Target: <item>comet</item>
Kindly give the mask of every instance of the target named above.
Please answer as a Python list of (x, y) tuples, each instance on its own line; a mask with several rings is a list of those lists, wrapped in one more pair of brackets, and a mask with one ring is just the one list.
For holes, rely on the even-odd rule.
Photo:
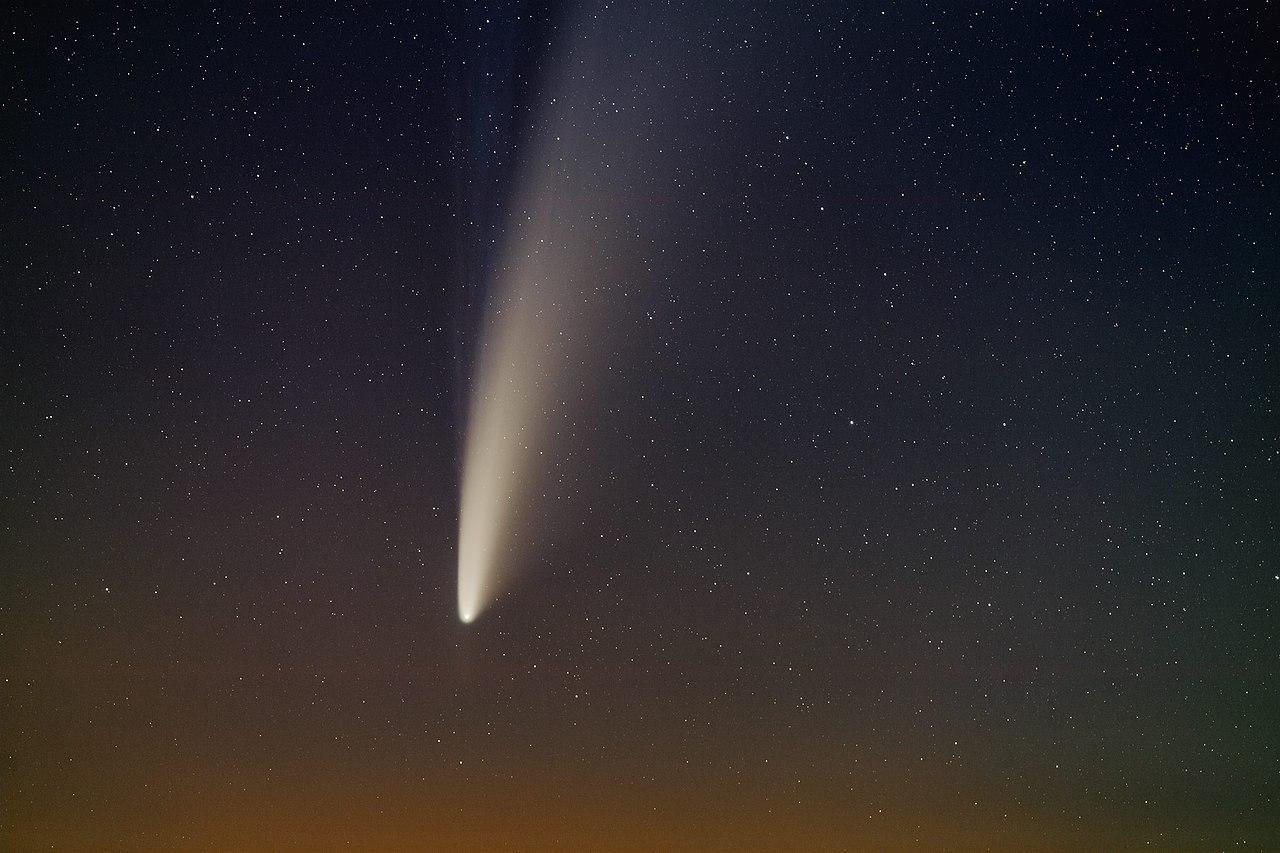
[[(582, 164), (591, 163), (591, 144), (565, 141), (562, 133), (559, 144), (546, 139), (535, 149), (541, 164), (521, 178), (522, 188), (495, 272), (482, 322), (481, 340), (474, 371), (463, 452), (458, 547), (457, 613), (463, 623), (472, 623), (510, 583), (520, 565), (527, 560), (538, 531), (531, 529), (534, 505), (546, 492), (546, 481), (566, 455), (576, 416), (602, 359), (610, 306), (615, 313), (624, 300), (608, 287), (614, 216), (609, 197), (584, 176)], [(558, 113), (553, 128), (571, 120), (568, 115)]]
[(502, 292), (488, 315), (470, 407), (463, 460), (457, 592), (458, 615), (463, 623), (472, 623), (501, 588), (514, 563), (515, 535), (523, 501), (527, 499), (531, 456), (545, 441), (546, 378), (556, 371), (548, 347), (550, 330), (546, 313), (538, 311), (538, 294), (521, 292), (534, 287), (528, 278), (503, 282)]
[(462, 623), (473, 623), (503, 594), (549, 533), (535, 522), (556, 516), (546, 495), (584, 472), (585, 466), (568, 467), (577, 426), (608, 368), (616, 367), (626, 334), (634, 329), (644, 271), (662, 239), (655, 226), (680, 179), (664, 150), (678, 141), (673, 98), (688, 97), (687, 82), (659, 69), (688, 67), (686, 62), (653, 63), (648, 58), (673, 46), (668, 34), (676, 22), (657, 18), (642, 29), (619, 27), (606, 3), (580, 14), (556, 60), (523, 155), (516, 168), (496, 254), (487, 272), (486, 295), (470, 382), (461, 471), (457, 579), (457, 614)]
[(510, 583), (531, 545), (531, 503), (542, 494), (541, 485), (560, 455), (569, 395), (580, 387), (580, 367), (595, 360), (592, 339), (601, 333), (599, 306), (584, 298), (603, 274), (597, 259), (606, 207), (586, 176), (593, 161), (592, 146), (571, 128), (581, 99), (563, 96), (550, 98), (541, 127), (531, 137), (528, 154), (515, 179), (513, 198), (488, 288), (471, 384), (462, 459), (457, 578), (457, 611), (462, 623), (473, 623)]

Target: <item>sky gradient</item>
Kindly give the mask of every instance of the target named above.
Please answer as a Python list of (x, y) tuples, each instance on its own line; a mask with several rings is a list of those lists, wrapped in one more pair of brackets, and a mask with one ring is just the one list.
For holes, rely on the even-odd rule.
[[(1154, 5), (715, 2), (625, 4), (30, 5), (5, 26), (0, 361), (0, 849), (1108, 850), (1280, 849), (1278, 362), (1280, 62), (1259, 4)], [(483, 458), (520, 481), (494, 549), (504, 574), (474, 624), (459, 620), (457, 579), (468, 430), (487, 436)], [(477, 426), (487, 354), (497, 351), (529, 428)], [(530, 320), (495, 331), (518, 305)]]

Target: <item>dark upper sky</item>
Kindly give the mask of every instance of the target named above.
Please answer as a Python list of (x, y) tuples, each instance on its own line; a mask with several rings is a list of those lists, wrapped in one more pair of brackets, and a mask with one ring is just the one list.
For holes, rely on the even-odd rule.
[[(1125, 9), (1076, 3), (715, 3), (524, 4), (34, 5), (6, 16), (0, 176), (0, 849), (1280, 849), (1279, 440), (1280, 58), (1260, 4), (1197, 3)], [(552, 108), (571, 117), (557, 168), (594, 187), (613, 230), (573, 251), (609, 260), (608, 280), (584, 299), (628, 300), (607, 327), (572, 330), (599, 343), (580, 390), (556, 405), (562, 433), (543, 460), (520, 580), (473, 626), (458, 623), (454, 600), (460, 450), (483, 307), (521, 208), (521, 183), (548, 152), (530, 141)], [(558, 200), (560, 216), (596, 219), (577, 196)]]

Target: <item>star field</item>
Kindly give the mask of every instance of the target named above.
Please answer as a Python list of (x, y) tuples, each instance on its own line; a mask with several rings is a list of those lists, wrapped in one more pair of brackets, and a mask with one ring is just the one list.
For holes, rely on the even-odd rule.
[[(0, 308), (0, 848), (16, 850), (547, 849), (578, 850), (1266, 850), (1280, 848), (1278, 277), (1280, 65), (1266, 4), (658, 3), (339, 3), (298, 6), (33, 5), (15, 9), (0, 34), (5, 59)], [(549, 361), (521, 365), (539, 384), (535, 430), (508, 432), (528, 477), (507, 547), (511, 578), (470, 626), (456, 611), (461, 461), (489, 309), (533, 305)]]

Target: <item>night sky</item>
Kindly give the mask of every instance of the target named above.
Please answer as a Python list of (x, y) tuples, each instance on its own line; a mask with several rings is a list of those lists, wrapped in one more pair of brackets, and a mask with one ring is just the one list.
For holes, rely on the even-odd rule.
[[(4, 14), (0, 212), (0, 850), (1280, 850), (1280, 60), (1269, 3), (655, 2), (325, 3), (29, 5)], [(471, 625), (459, 620), (459, 517), (471, 416), (496, 311), (531, 305), (544, 354), (515, 365), (537, 435), (497, 429), (522, 467), (500, 548), (506, 580)]]

